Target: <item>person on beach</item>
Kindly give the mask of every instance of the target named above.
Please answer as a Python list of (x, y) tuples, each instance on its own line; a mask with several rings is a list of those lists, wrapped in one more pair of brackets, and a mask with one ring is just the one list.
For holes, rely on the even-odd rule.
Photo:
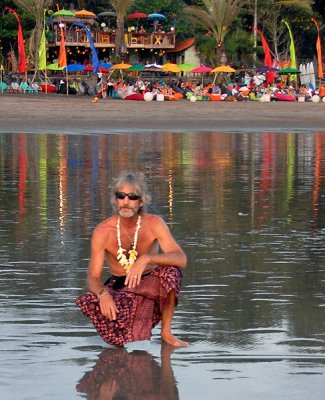
[[(172, 235), (164, 220), (160, 217), (146, 212), (145, 208), (150, 201), (150, 197), (142, 173), (124, 172), (115, 179), (111, 200), (116, 214), (100, 223), (94, 230), (91, 243), (91, 253), (87, 278), (89, 292), (78, 297), (76, 303), (84, 314), (89, 317), (102, 339), (108, 343), (119, 346), (134, 341), (151, 339), (151, 330), (161, 321), (161, 337), (164, 342), (176, 347), (183, 347), (188, 346), (188, 342), (181, 341), (171, 333), (171, 325), (180, 290), (182, 275), (181, 270), (186, 267), (187, 257)], [(102, 276), (105, 256), (111, 276), (103, 285)]]

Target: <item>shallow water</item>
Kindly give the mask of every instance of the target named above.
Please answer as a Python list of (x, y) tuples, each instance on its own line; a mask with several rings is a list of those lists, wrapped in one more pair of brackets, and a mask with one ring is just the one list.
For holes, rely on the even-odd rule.
[[(111, 399), (248, 399), (323, 399), (325, 388), (325, 341), (324, 296), (325, 276), (325, 132), (197, 133), (152, 133), (141, 134), (79, 135), (43, 134), (0, 134), (0, 353), (0, 392), (3, 399)], [(131, 343), (124, 349), (109, 348), (96, 334), (90, 323), (74, 306), (74, 298), (84, 291), (91, 232), (96, 224), (110, 214), (109, 189), (113, 176), (123, 169), (141, 170), (146, 173), (153, 198), (151, 210), (163, 216), (190, 259), (184, 277), (182, 293), (174, 321), (174, 331), (180, 338), (191, 341), (190, 347), (172, 352), (168, 346), (161, 347), (158, 327), (154, 330), (152, 341)]]

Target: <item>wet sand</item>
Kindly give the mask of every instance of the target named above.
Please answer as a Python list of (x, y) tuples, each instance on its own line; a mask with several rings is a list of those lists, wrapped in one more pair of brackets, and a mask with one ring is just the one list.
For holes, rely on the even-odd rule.
[(316, 104), (311, 102), (302, 103), (278, 102), (265, 103), (255, 102), (198, 102), (194, 103), (184, 100), (173, 102), (154, 102), (114, 100), (102, 99), (97, 103), (92, 103), (92, 98), (87, 96), (67, 96), (54, 94), (22, 95), (5, 94), (0, 96), (0, 132), (32, 132), (93, 133), (102, 133), (132, 131), (225, 131), (248, 131), (269, 130), (276, 131), (299, 130), (325, 130), (325, 103), (321, 102)]

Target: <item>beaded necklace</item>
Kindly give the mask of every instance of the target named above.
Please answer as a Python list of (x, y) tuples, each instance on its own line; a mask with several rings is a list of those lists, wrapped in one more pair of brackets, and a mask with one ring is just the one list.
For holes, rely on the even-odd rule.
[(120, 230), (120, 217), (118, 217), (118, 218), (116, 226), (117, 230), (117, 239), (118, 243), (117, 258), (118, 261), (123, 267), (127, 274), (137, 258), (138, 252), (136, 249), (138, 237), (138, 233), (141, 227), (141, 217), (142, 216), (138, 215), (134, 237), (132, 244), (132, 248), (128, 251), (129, 257), (128, 259), (124, 253), (127, 250), (122, 248)]

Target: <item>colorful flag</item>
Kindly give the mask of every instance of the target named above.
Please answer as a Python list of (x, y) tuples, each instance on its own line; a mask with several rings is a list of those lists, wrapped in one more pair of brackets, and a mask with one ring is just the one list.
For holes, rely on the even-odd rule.
[(43, 19), (44, 17), (43, 24), (43, 29), (40, 43), (38, 55), (38, 70), (45, 70), (46, 68), (47, 61), (46, 58), (46, 43), (45, 24), (45, 14), (46, 10), (44, 8)]
[(61, 36), (60, 43), (60, 47), (58, 61), (58, 67), (61, 68), (66, 67), (67, 65), (67, 58), (65, 45), (64, 32), (62, 20), (60, 14), (60, 10), (58, 5), (57, 3), (57, 7), (59, 19), (60, 35)]
[(281, 21), (286, 25), (288, 29), (291, 42), (290, 43), (290, 53), (291, 65), (290, 63), (291, 68), (297, 68), (296, 57), (294, 42), (292, 32), (288, 23), (286, 20)]
[(39, 50), (39, 51), (38, 70), (45, 70), (46, 68), (46, 40), (45, 29), (44, 27), (42, 34)]
[(66, 50), (65, 46), (64, 33), (63, 28), (61, 28), (61, 34), (60, 47), (58, 61), (58, 67), (61, 68), (67, 66), (67, 61)]
[(317, 54), (318, 64), (318, 78), (322, 79), (324, 77), (322, 61), (322, 52), (321, 45), (320, 30), (317, 22), (315, 18), (313, 17), (311, 20), (315, 23), (318, 33), (318, 35), (316, 43)]
[(92, 61), (93, 73), (97, 73), (99, 71), (100, 65), (98, 57), (94, 43), (93, 37), (92, 37), (91, 33), (85, 24), (81, 22), (76, 22), (72, 24), (69, 30), (71, 30), (74, 26), (78, 26), (85, 30), (87, 37), (89, 41), (89, 45), (92, 51)]
[(19, 63), (19, 73), (24, 73), (27, 71), (26, 62), (25, 49), (24, 44), (24, 40), (22, 28), (18, 14), (12, 9), (8, 7), (5, 7), (5, 11), (6, 9), (14, 15), (18, 23), (18, 36), (17, 34), (18, 42)]
[(251, 28), (254, 30), (261, 36), (262, 44), (264, 52), (264, 65), (268, 67), (272, 67), (272, 59), (270, 49), (264, 36), (261, 31), (260, 31), (255, 27)]

